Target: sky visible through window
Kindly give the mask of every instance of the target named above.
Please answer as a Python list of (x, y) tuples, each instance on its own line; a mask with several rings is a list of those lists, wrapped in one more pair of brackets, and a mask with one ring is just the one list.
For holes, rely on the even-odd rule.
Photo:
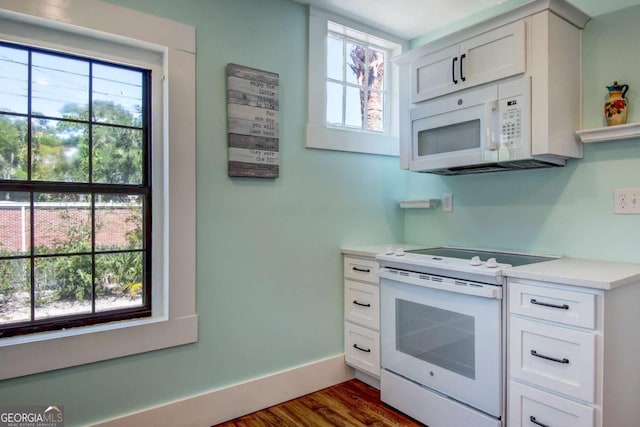
[[(88, 111), (89, 93), (89, 62), (43, 53), (33, 52), (32, 97), (32, 113), (50, 117), (63, 117), (64, 113), (63, 106), (72, 103)], [(139, 120), (141, 112), (142, 92), (142, 77), (140, 72), (101, 64), (93, 64), (93, 93), (94, 101), (108, 101), (120, 106)], [(28, 107), (28, 82), (29, 78), (28, 59), (28, 51), (0, 45), (0, 111), (26, 114)]]

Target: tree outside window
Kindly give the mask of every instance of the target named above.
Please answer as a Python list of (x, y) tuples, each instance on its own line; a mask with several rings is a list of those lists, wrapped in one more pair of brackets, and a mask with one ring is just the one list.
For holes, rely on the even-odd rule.
[(23, 46), (0, 43), (0, 337), (150, 315), (150, 204), (151, 200), (148, 117), (150, 71)]
[(384, 132), (386, 127), (385, 106), (387, 91), (385, 84), (385, 68), (388, 55), (386, 50), (348, 37), (334, 32), (329, 32), (327, 39), (327, 102), (326, 106), (327, 122), (329, 126), (377, 132)]

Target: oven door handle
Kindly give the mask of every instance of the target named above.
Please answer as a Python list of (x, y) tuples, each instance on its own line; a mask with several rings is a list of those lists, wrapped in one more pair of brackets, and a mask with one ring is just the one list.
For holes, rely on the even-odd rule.
[(493, 299), (502, 299), (502, 287), (498, 286), (438, 276), (433, 276), (426, 274), (393, 269), (393, 268), (384, 267), (379, 270), (379, 278), (399, 283), (412, 285), (440, 290), (449, 292), (482, 297)]

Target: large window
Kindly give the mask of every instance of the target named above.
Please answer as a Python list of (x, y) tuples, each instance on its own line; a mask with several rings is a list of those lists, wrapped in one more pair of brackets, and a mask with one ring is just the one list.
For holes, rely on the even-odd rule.
[(399, 93), (398, 76), (392, 61), (393, 56), (400, 54), (407, 43), (401, 39), (318, 9), (310, 7), (309, 30), (309, 96), (307, 136), (306, 147), (389, 155), (399, 155)]
[(33, 2), (0, 1), (0, 216), (0, 330), (0, 352), (7, 363), (0, 363), (0, 380), (180, 345), (197, 341), (197, 320), (195, 298), (195, 33), (194, 27), (98, 1), (64, 2), (52, 7), (34, 7)]
[(150, 247), (151, 199), (149, 152), (149, 92), (151, 73), (146, 70), (14, 44), (0, 43), (0, 337), (151, 315)]

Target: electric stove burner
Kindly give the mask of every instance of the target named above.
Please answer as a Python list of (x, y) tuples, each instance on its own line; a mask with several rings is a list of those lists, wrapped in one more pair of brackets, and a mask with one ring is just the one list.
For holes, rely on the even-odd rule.
[(449, 247), (438, 247), (426, 249), (408, 250), (405, 252), (424, 255), (428, 255), (434, 257), (452, 258), (472, 260), (475, 257), (479, 257), (481, 261), (485, 262), (494, 257), (498, 264), (508, 264), (512, 266), (517, 266), (531, 264), (555, 259), (557, 258), (551, 257), (502, 252), (483, 250)]

